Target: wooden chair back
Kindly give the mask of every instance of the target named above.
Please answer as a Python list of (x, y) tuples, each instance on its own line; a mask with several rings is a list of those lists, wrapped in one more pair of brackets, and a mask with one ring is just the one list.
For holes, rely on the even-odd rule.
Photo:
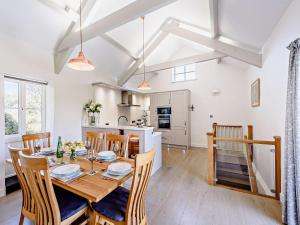
[(102, 133), (90, 131), (87, 131), (86, 134), (86, 141), (89, 141), (91, 144), (91, 149), (97, 150), (96, 151), (96, 152), (100, 152), (103, 147), (104, 141), (104, 136), (106, 136)]
[(34, 153), (34, 148), (37, 141), (42, 141), (42, 145), (41, 147), (45, 148), (49, 148), (50, 146), (50, 132), (44, 132), (46, 133), (28, 134), (22, 136), (22, 137), (24, 148), (32, 150)]
[(127, 157), (128, 142), (128, 138), (126, 135), (122, 135), (110, 133), (107, 133), (106, 136), (106, 146), (107, 150), (110, 150), (115, 152), (118, 156), (123, 157)]
[(57, 201), (54, 190), (52, 185), (47, 158), (43, 157), (39, 158), (26, 155), (21, 153), (20, 156), (21, 165), (23, 170), (31, 192), (33, 196), (35, 202), (36, 208), (36, 216), (35, 225), (56, 225), (61, 224), (61, 219), (59, 207)]
[(21, 214), (22, 214), (26, 217), (31, 220), (35, 220), (35, 205), (25, 176), (22, 170), (20, 163), (20, 153), (22, 153), (28, 155), (32, 154), (32, 151), (28, 149), (14, 148), (9, 146), (8, 148), (9, 150), (12, 161), (13, 166), (16, 173), (16, 175), (20, 184), (22, 192), (22, 207)]
[(141, 225), (146, 225), (147, 223), (146, 211), (145, 202), (145, 197), (147, 189), (148, 184), (150, 179), (152, 169), (156, 150), (156, 146), (149, 152), (145, 153), (136, 155), (135, 164), (135, 172), (134, 172), (132, 184), (128, 201), (127, 209), (126, 214), (126, 225), (132, 225), (130, 224)]

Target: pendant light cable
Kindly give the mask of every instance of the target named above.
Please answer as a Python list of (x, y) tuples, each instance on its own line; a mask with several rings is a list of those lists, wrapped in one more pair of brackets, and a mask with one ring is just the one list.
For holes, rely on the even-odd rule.
[(145, 38), (144, 36), (145, 36), (144, 22), (145, 18), (144, 16), (142, 17), (143, 23), (143, 64), (144, 76), (144, 80), (146, 80), (146, 76), (145, 61), (145, 40), (144, 42)]
[(82, 51), (82, 0), (80, 0), (80, 37), (81, 49), (81, 53)]

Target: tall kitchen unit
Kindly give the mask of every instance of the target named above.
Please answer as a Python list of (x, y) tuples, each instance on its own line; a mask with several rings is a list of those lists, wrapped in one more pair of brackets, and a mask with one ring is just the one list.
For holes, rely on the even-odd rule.
[[(191, 143), (191, 128), (190, 95), (191, 95), (189, 90), (178, 90), (174, 91), (153, 93), (150, 94), (150, 124), (158, 131), (162, 132), (162, 143), (172, 145), (176, 145), (185, 146), (189, 147)], [(166, 126), (162, 127), (159, 122), (163, 120), (159, 118), (170, 118), (169, 120), (170, 124), (170, 128), (165, 128)], [(165, 111), (166, 113), (171, 112), (169, 116), (165, 115), (164, 117), (160, 114)]]

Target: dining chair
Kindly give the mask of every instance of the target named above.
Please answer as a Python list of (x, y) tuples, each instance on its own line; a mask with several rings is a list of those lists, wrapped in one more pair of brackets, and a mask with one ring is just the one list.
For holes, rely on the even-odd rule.
[(26, 148), (32, 150), (34, 153), (35, 151), (34, 147), (35, 147), (37, 141), (42, 141), (42, 145), (41, 147), (45, 148), (49, 148), (50, 146), (50, 132), (45, 132), (45, 133), (27, 134), (22, 136), (23, 144), (24, 148)]
[(20, 154), (18, 153), (22, 152), (24, 154), (30, 154), (33, 152), (32, 151), (28, 149), (14, 148), (10, 146), (8, 147), (12, 161), (12, 164), (21, 187), (22, 193), (22, 207), (19, 221), (19, 225), (22, 225), (24, 222), (24, 217), (28, 218), (29, 220), (34, 221), (35, 219), (35, 208), (31, 193), (29, 189), (29, 187), (24, 174), (21, 167), (20, 162)]
[(97, 132), (91, 131), (87, 131), (86, 134), (86, 141), (89, 141), (90, 143), (91, 149), (93, 149), (97, 152), (100, 152), (103, 147), (104, 141), (104, 135), (105, 137), (104, 133)]
[(147, 220), (145, 204), (145, 196), (150, 178), (153, 165), (154, 158), (156, 150), (156, 146), (149, 152), (141, 154), (137, 154), (135, 161), (135, 169), (132, 183), (130, 191), (125, 188), (120, 186), (97, 203), (93, 203), (91, 204), (93, 211), (92, 219), (91, 224), (98, 224), (98, 220), (105, 221), (117, 225), (148, 225)]
[[(63, 189), (57, 186), (53, 186), (51, 180), (48, 162), (47, 158), (43, 157), (36, 157), (30, 156), (20, 153), (21, 166), (23, 170), (31, 193), (35, 202), (36, 210), (35, 225), (68, 225), (76, 221), (79, 217), (87, 215), (88, 211), (88, 204), (85, 199)], [(84, 221), (79, 224), (87, 224), (88, 220), (84, 217)]]
[(123, 157), (127, 157), (128, 152), (128, 138), (126, 135), (122, 135), (110, 133), (107, 133), (106, 136), (106, 146), (107, 150), (113, 151), (115, 152), (117, 156)]

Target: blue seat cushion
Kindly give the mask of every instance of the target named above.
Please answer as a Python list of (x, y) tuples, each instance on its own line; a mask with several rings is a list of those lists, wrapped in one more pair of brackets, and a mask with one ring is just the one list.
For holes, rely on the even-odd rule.
[(92, 208), (97, 212), (102, 215), (106, 216), (106, 217), (118, 222), (125, 221), (125, 217), (128, 199), (129, 197), (129, 190), (126, 190), (128, 189), (121, 187), (119, 187), (113, 191), (100, 201), (97, 203), (92, 203)]
[(62, 221), (70, 217), (78, 212), (82, 209), (88, 206), (88, 205), (87, 201), (83, 198), (66, 190), (54, 185), (53, 185), (57, 200), (60, 211), (61, 217), (61, 221)]

